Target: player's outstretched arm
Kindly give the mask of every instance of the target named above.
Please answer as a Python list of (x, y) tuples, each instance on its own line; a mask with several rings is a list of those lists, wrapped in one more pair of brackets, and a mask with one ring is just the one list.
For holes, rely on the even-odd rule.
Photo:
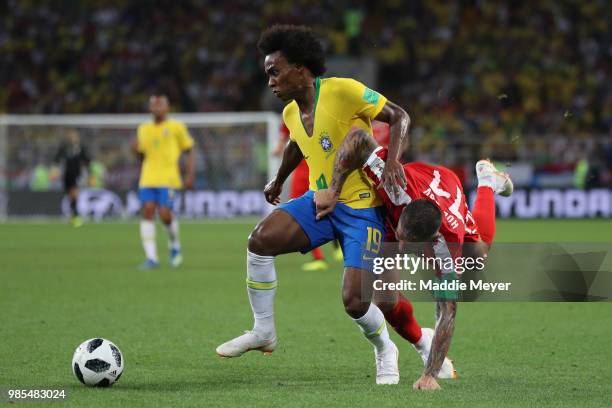
[(276, 205), (280, 203), (280, 199), (279, 197), (282, 191), (282, 186), (288, 177), (299, 164), (304, 157), (296, 142), (292, 141), (288, 142), (284, 150), (281, 164), (274, 179), (269, 182), (264, 189), (264, 194), (267, 201), (271, 204)]
[(457, 303), (455, 301), (443, 300), (438, 300), (436, 307), (437, 320), (428, 361), (421, 377), (414, 383), (413, 388), (416, 390), (436, 390), (440, 388), (436, 380), (438, 374), (446, 356), (449, 348), (453, 333), (455, 324)]
[(387, 101), (381, 112), (377, 115), (375, 119), (390, 124), (390, 138), (388, 148), (388, 156), (385, 167), (381, 176), (381, 182), (387, 189), (397, 195), (398, 193), (398, 188), (404, 189), (407, 183), (403, 167), (399, 160), (401, 152), (405, 150), (408, 144), (408, 130), (410, 123), (410, 118), (406, 111), (391, 101)]
[(336, 204), (343, 186), (349, 174), (353, 171), (362, 167), (370, 155), (378, 146), (376, 142), (371, 135), (361, 128), (352, 128), (347, 135), (340, 146), (335, 158), (332, 178), (328, 189), (320, 190), (315, 193), (315, 201), (317, 212), (317, 220), (332, 212)]

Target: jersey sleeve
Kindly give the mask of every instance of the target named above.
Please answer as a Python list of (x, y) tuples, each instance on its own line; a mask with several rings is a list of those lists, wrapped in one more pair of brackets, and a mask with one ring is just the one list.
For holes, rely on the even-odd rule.
[(345, 113), (350, 117), (356, 116), (373, 120), (380, 112), (388, 100), (383, 95), (367, 87), (360, 82), (353, 79), (344, 78), (339, 80), (337, 91), (338, 91), (343, 106), (346, 111)]
[(178, 123), (178, 134), (177, 132), (179, 146), (182, 151), (188, 150), (192, 148), (194, 144), (194, 141), (187, 128), (183, 123)]
[[(378, 186), (377, 190), (380, 196), (387, 207), (398, 207), (407, 205), (413, 200), (406, 189), (399, 189), (396, 194), (389, 190), (388, 187), (382, 185), (381, 182), (388, 151), (387, 149), (379, 146), (371, 153), (366, 162), (361, 168), (375, 186)], [(406, 168), (403, 168), (407, 178)]]

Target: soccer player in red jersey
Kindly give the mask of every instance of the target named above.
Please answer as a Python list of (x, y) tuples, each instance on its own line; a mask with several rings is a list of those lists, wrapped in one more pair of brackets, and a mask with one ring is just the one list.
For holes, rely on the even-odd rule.
[[(330, 189), (316, 192), (317, 217), (322, 217), (335, 206), (337, 193), (348, 173), (356, 168), (362, 168), (374, 184), (379, 185), (378, 192), (387, 208), (386, 241), (430, 243), (425, 247), (437, 257), (486, 257), (495, 233), (495, 205), (494, 194), (509, 196), (514, 188), (507, 173), (498, 172), (489, 160), (482, 160), (477, 163), (478, 189), (473, 211), (469, 211), (460, 181), (452, 171), (444, 167), (415, 162), (403, 165), (407, 182), (405, 188), (392, 190), (381, 185), (380, 180), (387, 156), (387, 150), (378, 146), (372, 137), (363, 130), (353, 129), (343, 143), (336, 158)], [(454, 369), (446, 357), (454, 327), (456, 301), (447, 299), (438, 299), (435, 334), (431, 329), (421, 329), (414, 317), (412, 305), (401, 293), (395, 291), (391, 302), (387, 301), (378, 304), (386, 319), (400, 335), (412, 343), (425, 361), (425, 369), (421, 377), (414, 385), (414, 389), (431, 390), (439, 389), (436, 378), (455, 378)], [(451, 273), (455, 270), (445, 270), (440, 273)], [(472, 243), (468, 247), (462, 243)]]

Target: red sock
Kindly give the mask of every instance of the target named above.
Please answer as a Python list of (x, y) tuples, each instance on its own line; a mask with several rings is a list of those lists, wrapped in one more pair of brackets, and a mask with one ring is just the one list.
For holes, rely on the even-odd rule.
[(397, 304), (391, 312), (385, 313), (385, 318), (398, 334), (413, 344), (417, 343), (420, 339), (422, 334), (421, 328), (418, 323), (413, 313), (413, 306), (400, 292)]
[(312, 255), (315, 260), (324, 260), (324, 256), (322, 251), (320, 247), (319, 249), (318, 247), (314, 249), (311, 252)]
[(496, 228), (495, 221), (495, 199), (493, 190), (491, 188), (482, 186), (484, 187), (478, 187), (475, 202), (473, 207), (472, 214), (478, 228), (481, 237), (488, 245), (492, 244), (494, 237)]

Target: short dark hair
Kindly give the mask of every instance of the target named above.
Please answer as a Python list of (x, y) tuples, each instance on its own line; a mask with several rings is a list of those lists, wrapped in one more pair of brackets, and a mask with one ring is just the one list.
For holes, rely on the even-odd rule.
[(289, 63), (302, 65), (310, 70), (313, 75), (320, 76), (326, 72), (324, 51), (322, 45), (309, 28), (305, 26), (287, 25), (281, 25), (277, 24), (270, 27), (262, 33), (258, 42), (257, 47), (262, 54), (268, 55), (280, 50)]
[(400, 223), (403, 228), (402, 235), (409, 236), (411, 241), (420, 242), (427, 242), (431, 241), (440, 228), (442, 221), (442, 215), (440, 210), (437, 205), (430, 201), (425, 199), (417, 199), (408, 204), (401, 213), (400, 219)]

